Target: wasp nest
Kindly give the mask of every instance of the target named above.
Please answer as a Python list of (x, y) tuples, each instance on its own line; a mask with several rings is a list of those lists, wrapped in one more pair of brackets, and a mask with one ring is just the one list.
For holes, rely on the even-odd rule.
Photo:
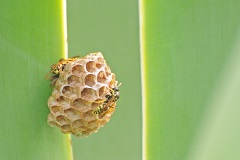
[[(110, 68), (106, 63), (101, 53), (100, 52), (96, 53), (92, 53), (84, 57), (80, 58), (73, 58), (60, 61), (56, 66), (56, 67), (51, 71), (55, 73), (54, 78), (54, 88), (51, 95), (48, 100), (48, 105), (50, 110), (50, 114), (48, 116), (48, 124), (52, 126), (58, 127), (64, 133), (70, 133), (75, 135), (79, 137), (84, 137), (96, 132), (107, 123), (110, 119), (115, 109), (116, 104), (116, 100), (119, 98), (117, 82), (115, 79), (115, 74), (111, 72)], [(58, 69), (58, 72), (54, 72), (54, 69)]]

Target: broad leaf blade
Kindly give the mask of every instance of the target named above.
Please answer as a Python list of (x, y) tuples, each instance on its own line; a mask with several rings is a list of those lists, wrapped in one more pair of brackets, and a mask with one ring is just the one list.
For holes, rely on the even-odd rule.
[[(145, 126), (144, 131), (144, 157), (147, 159), (161, 159), (168, 160), (172, 159), (185, 160), (192, 150), (192, 146), (205, 118), (205, 114), (212, 110), (212, 106), (209, 104), (216, 91), (216, 87), (225, 71), (225, 65), (229, 60), (233, 53), (232, 51), (237, 37), (240, 21), (237, 15), (240, 15), (239, 2), (234, 0), (228, 1), (212, 1), (208, 0), (198, 1), (187, 0), (181, 1), (176, 0), (166, 1), (152, 0), (154, 1), (141, 0), (141, 30), (143, 77), (144, 112), (145, 116), (144, 121)], [(214, 159), (209, 156), (202, 159)], [(224, 151), (218, 154), (224, 155)], [(224, 142), (220, 144), (224, 147)], [(220, 140), (215, 143), (220, 143)], [(198, 146), (200, 144), (193, 144)]]
[(65, 50), (63, 16), (63, 1), (47, 1), (49, 0), (37, 1), (24, 0), (20, 1), (16, 0), (13, 1), (2, 1), (0, 8), (1, 21), (0, 32), (0, 47), (1, 57), (0, 78), (1, 76), (0, 84), (1, 92), (0, 96), (1, 108), (0, 116), (1, 136), (1, 143), (0, 147), (1, 153), (1, 159), (19, 159), (24, 160), (37, 159), (41, 160), (46, 159), (52, 159), (61, 160), (71, 159), (71, 151), (68, 136), (62, 134), (57, 130), (47, 125), (47, 116), (49, 112), (47, 105), (47, 100), (51, 93), (51, 89), (48, 82), (43, 78), (49, 71), (51, 64), (56, 62), (59, 58), (63, 56)]

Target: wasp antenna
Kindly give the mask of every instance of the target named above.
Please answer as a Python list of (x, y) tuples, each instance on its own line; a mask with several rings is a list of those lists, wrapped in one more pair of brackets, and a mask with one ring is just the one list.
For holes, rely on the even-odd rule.
[(116, 86), (119, 87), (120, 87), (122, 83), (119, 83), (120, 84)]

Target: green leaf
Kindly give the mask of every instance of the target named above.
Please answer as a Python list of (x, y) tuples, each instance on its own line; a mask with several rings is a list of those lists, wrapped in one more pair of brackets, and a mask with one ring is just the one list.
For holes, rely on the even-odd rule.
[(48, 81), (44, 79), (45, 75), (49, 72), (51, 64), (55, 63), (60, 58), (65, 54), (65, 50), (64, 19), (64, 1), (52, 0), (43, 0), (39, 1), (25, 0), (13, 0), (11, 1), (2, 1), (0, 8), (1, 21), (0, 32), (0, 47), (1, 57), (0, 78), (1, 76), (0, 85), (1, 90), (0, 99), (0, 106), (1, 110), (0, 115), (1, 136), (0, 141), (1, 159), (38, 160), (61, 160), (72, 159), (71, 150), (68, 136), (60, 133), (60, 131), (47, 125), (47, 116), (49, 112), (47, 105), (47, 100), (51, 93), (51, 89)]
[[(240, 49), (233, 49), (238, 43), (239, 17), (239, 1), (234, 0), (226, 1), (221, 0), (217, 1), (205, 0), (200, 1), (186, 0), (181, 1), (177, 0), (164, 1), (162, 0), (140, 0), (142, 62), (143, 68), (143, 73), (142, 77), (143, 81), (144, 115), (144, 135), (143, 140), (144, 150), (143, 156), (147, 159), (184, 160), (190, 157), (191, 160), (200, 159), (204, 160), (223, 159), (240, 159), (240, 154), (235, 150), (239, 147), (238, 134), (230, 134), (233, 133), (239, 133), (240, 129), (232, 125), (240, 120), (236, 114), (228, 109), (228, 107), (239, 113), (239, 101), (235, 95), (239, 95), (239, 81), (231, 81), (231, 79), (240, 79), (235, 75), (239, 75), (237, 61), (231, 60), (238, 58), (237, 52)], [(229, 132), (225, 131), (222, 125), (227, 124)], [(226, 93), (225, 89), (230, 87)], [(232, 120), (228, 120), (231, 116)]]

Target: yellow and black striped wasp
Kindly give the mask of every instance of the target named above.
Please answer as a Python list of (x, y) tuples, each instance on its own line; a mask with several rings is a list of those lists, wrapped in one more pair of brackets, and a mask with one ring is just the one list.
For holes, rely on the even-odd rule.
[(106, 97), (106, 99), (103, 103), (103, 104), (94, 109), (93, 113), (96, 114), (98, 114), (100, 118), (101, 117), (107, 112), (105, 111), (107, 111), (112, 108), (113, 108), (113, 102), (116, 102), (120, 97), (119, 90), (118, 88), (121, 84), (120, 85), (114, 88), (110, 88), (109, 91), (110, 89), (110, 94), (108, 94), (104, 97)]
[[(62, 58), (60, 59), (58, 63), (52, 65), (51, 68), (50, 72), (45, 76), (45, 79), (47, 79), (51, 81), (50, 87), (51, 85), (52, 87), (56, 85), (55, 84), (57, 80), (59, 77), (60, 72), (63, 71), (67, 63), (72, 62), (79, 58), (81, 56), (74, 56), (74, 57), (66, 59)], [(48, 78), (51, 73), (53, 73), (53, 75), (49, 78)]]

